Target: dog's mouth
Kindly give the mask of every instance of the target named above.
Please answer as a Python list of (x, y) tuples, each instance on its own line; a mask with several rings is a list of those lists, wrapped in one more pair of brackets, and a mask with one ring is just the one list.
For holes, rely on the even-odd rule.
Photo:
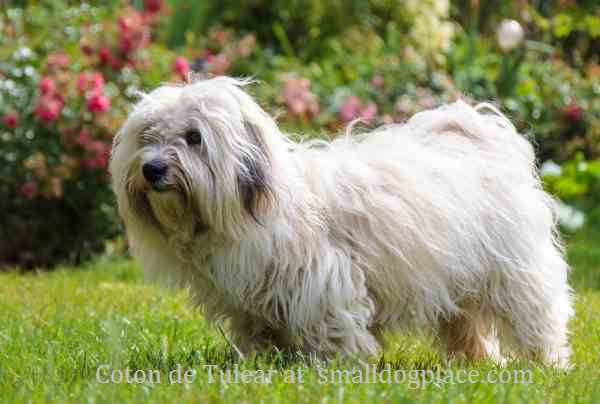
[(153, 183), (149, 184), (148, 191), (151, 192), (165, 193), (171, 191), (175, 191), (176, 187), (173, 185), (168, 183), (162, 182), (155, 182), (157, 183)]

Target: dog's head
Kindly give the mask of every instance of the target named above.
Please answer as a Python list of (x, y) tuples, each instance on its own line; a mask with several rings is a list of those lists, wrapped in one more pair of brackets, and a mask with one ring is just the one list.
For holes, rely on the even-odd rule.
[(110, 168), (121, 214), (127, 226), (132, 221), (154, 226), (167, 236), (171, 234), (181, 237), (199, 233), (210, 233), (232, 240), (239, 238), (250, 224), (258, 225), (275, 202), (273, 183), (273, 156), (280, 142), (276, 124), (241, 88), (246, 82), (224, 77), (220, 77), (184, 85), (166, 85), (142, 96), (115, 138), (111, 159)]

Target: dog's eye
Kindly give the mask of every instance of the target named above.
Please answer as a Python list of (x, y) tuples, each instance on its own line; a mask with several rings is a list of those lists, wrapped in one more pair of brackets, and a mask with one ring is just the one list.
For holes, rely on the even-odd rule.
[(190, 146), (194, 145), (198, 145), (202, 143), (202, 136), (200, 132), (196, 130), (190, 130), (185, 133), (185, 137), (186, 143)]

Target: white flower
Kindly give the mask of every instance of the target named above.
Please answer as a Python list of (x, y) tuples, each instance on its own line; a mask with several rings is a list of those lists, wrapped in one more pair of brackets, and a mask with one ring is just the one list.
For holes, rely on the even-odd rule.
[(18, 61), (20, 60), (24, 60), (32, 58), (34, 55), (31, 49), (25, 46), (18, 48), (13, 54), (13, 58)]
[(434, 0), (433, 3), (433, 9), (435, 14), (439, 16), (448, 16), (450, 7), (450, 4), (449, 0)]
[(557, 164), (552, 160), (547, 160), (541, 165), (540, 170), (540, 174), (543, 176), (559, 176), (562, 174), (562, 170), (561, 166)]
[(503, 20), (499, 25), (497, 32), (497, 38), (498, 44), (502, 51), (506, 52), (510, 51), (518, 46), (522, 43), (524, 37), (524, 33), (523, 29), (519, 23), (515, 20)]

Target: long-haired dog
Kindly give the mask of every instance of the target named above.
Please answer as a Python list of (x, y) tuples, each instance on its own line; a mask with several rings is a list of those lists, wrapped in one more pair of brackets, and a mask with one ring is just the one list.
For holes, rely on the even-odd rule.
[(181, 85), (164, 85), (142, 96), (115, 139), (110, 166), (118, 203), (134, 252), (147, 274), (164, 274), (178, 285), (186, 285), (209, 320), (227, 322), (235, 343), (245, 352), (275, 347), (329, 355), (379, 352), (383, 331), (416, 322), (437, 334), (450, 355), (460, 354), (472, 359), (500, 358), (500, 347), (557, 366), (568, 366), (567, 323), (573, 312), (571, 291), (566, 280), (568, 271), (558, 239), (551, 198), (540, 185), (532, 146), (499, 111), (489, 104), (472, 107), (460, 101), (434, 110), (419, 113), (403, 125), (387, 125), (365, 135), (346, 134), (333, 141), (294, 142), (279, 130), (273, 119), (243, 90), (244, 81), (222, 77)]

